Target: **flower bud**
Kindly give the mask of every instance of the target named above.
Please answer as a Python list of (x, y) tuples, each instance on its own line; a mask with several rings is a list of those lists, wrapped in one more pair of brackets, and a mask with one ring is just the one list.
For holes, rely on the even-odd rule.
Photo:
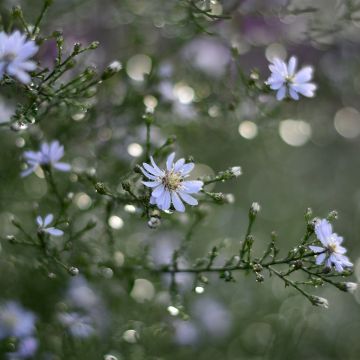
[(95, 184), (95, 188), (96, 192), (100, 194), (105, 195), (109, 194), (109, 191), (104, 183), (99, 182)]
[(324, 298), (316, 296), (311, 296), (310, 299), (313, 305), (325, 308), (326, 309), (328, 309), (329, 305), (328, 300)]
[(261, 209), (261, 207), (258, 202), (253, 202), (250, 209), (250, 215), (254, 217), (256, 216)]
[(337, 283), (337, 287), (341, 290), (346, 292), (353, 293), (357, 290), (358, 286), (358, 284), (353, 282), (342, 282), (338, 284)]
[(119, 72), (122, 68), (122, 64), (118, 61), (113, 61), (105, 70), (102, 75), (102, 79), (105, 80), (111, 77), (115, 74)]
[(73, 276), (77, 276), (79, 273), (79, 269), (76, 267), (72, 267), (74, 266), (68, 268), (68, 270), (69, 274)]
[(233, 176), (237, 177), (241, 175), (242, 175), (242, 168), (239, 166), (235, 166), (230, 168), (230, 172), (231, 172)]
[(148, 226), (152, 229), (154, 229), (158, 228), (161, 224), (161, 219), (159, 217), (155, 216), (151, 216), (148, 222)]

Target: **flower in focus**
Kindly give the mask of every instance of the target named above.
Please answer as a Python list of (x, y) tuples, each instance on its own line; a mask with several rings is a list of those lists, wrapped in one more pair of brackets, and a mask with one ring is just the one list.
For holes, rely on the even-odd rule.
[(152, 157), (150, 157), (151, 165), (143, 163), (142, 173), (152, 181), (143, 181), (142, 183), (146, 186), (153, 189), (150, 200), (150, 204), (156, 204), (160, 210), (168, 210), (172, 204), (175, 209), (180, 212), (184, 212), (185, 208), (183, 201), (188, 204), (193, 206), (198, 204), (197, 200), (189, 194), (197, 193), (202, 189), (203, 183), (202, 181), (194, 180), (185, 180), (194, 167), (194, 163), (189, 163), (185, 164), (185, 160), (182, 158), (174, 163), (175, 153), (173, 153), (168, 156), (166, 163), (166, 170), (162, 170), (157, 166)]
[(47, 143), (42, 143), (40, 150), (36, 152), (32, 151), (24, 151), (24, 158), (28, 166), (21, 174), (22, 177), (28, 176), (30, 174), (35, 171), (38, 166), (45, 165), (49, 165), (53, 167), (58, 170), (66, 172), (66, 171), (70, 171), (71, 167), (70, 164), (64, 163), (59, 161), (64, 155), (64, 148), (58, 141), (54, 141), (49, 144)]
[(47, 214), (44, 219), (40, 216), (37, 217), (36, 220), (37, 223), (40, 231), (47, 233), (54, 236), (61, 236), (65, 233), (63, 231), (54, 227), (49, 227), (49, 226), (52, 222), (54, 218), (52, 214)]
[(284, 99), (288, 94), (293, 100), (298, 100), (300, 94), (306, 97), (313, 97), (316, 89), (316, 85), (310, 82), (313, 74), (313, 68), (309, 66), (304, 67), (300, 71), (296, 72), (297, 62), (297, 58), (293, 56), (289, 60), (288, 64), (278, 58), (274, 58), (269, 66), (271, 73), (271, 75), (266, 82), (270, 87), (273, 90), (277, 91), (276, 98), (280, 101)]
[(314, 253), (320, 253), (316, 257), (316, 264), (319, 265), (325, 262), (326, 266), (330, 268), (334, 266), (337, 272), (343, 272), (345, 267), (352, 267), (353, 265), (345, 254), (347, 250), (343, 247), (341, 245), (344, 239), (335, 233), (333, 233), (332, 226), (325, 218), (316, 222), (315, 228), (315, 232), (317, 237), (320, 241), (324, 247), (316, 246), (308, 246)]
[(28, 72), (36, 69), (36, 63), (28, 59), (32, 58), (37, 52), (38, 48), (33, 40), (26, 40), (26, 36), (17, 31), (16, 31), (9, 35), (4, 32), (0, 32), (0, 80), (2, 79), (5, 73), (16, 78), (22, 83), (27, 84), (32, 80)]
[(36, 317), (32, 312), (25, 310), (22, 306), (15, 302), (10, 301), (0, 306), (0, 339), (3, 339), (9, 337), (23, 338), (32, 335), (35, 330), (35, 323)]
[(85, 315), (74, 312), (71, 313), (61, 313), (58, 317), (61, 324), (66, 327), (73, 336), (79, 338), (86, 338), (94, 335), (95, 331), (94, 325), (91, 318)]

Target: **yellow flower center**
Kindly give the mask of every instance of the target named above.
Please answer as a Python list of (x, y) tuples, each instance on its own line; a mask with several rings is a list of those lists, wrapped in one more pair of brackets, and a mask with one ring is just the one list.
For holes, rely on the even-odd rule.
[(182, 180), (182, 175), (181, 177), (180, 173), (175, 172), (171, 171), (166, 173), (162, 180), (163, 185), (172, 191), (173, 190), (177, 190), (181, 184)]
[(329, 252), (334, 253), (332, 252), (336, 252), (337, 248), (337, 244), (335, 243), (330, 243), (328, 246), (328, 248)]

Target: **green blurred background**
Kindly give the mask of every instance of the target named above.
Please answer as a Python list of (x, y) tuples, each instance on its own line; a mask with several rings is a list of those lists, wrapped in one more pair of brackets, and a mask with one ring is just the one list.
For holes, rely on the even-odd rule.
[[(57, 139), (65, 145), (66, 159), (78, 171), (96, 167), (98, 177), (117, 188), (122, 177), (143, 153), (145, 133), (142, 117), (145, 107), (155, 108), (156, 125), (152, 131), (153, 144), (160, 144), (173, 133), (177, 136), (176, 150), (179, 155), (194, 156), (200, 174), (210, 174), (234, 165), (242, 166), (243, 174), (238, 180), (215, 186), (215, 190), (234, 194), (235, 203), (224, 206), (202, 205), (208, 216), (195, 232), (189, 250), (188, 263), (208, 252), (214, 244), (226, 242), (222, 257), (235, 253), (246, 230), (247, 210), (254, 200), (262, 206), (255, 228), (255, 250), (261, 254), (274, 230), (279, 234), (279, 247), (285, 252), (295, 246), (305, 231), (304, 212), (310, 206), (317, 216), (325, 217), (334, 208), (340, 213), (334, 229), (343, 236), (354, 266), (354, 282), (360, 279), (359, 235), (360, 195), (359, 181), (360, 89), (360, 2), (328, 0), (306, 1), (209, 1), (214, 13), (231, 13), (231, 20), (212, 21), (192, 16), (187, 1), (141, 0), (55, 1), (46, 18), (43, 34), (62, 28), (69, 50), (74, 42), (101, 41), (99, 49), (82, 59), (83, 64), (95, 64), (101, 69), (113, 60), (120, 60), (123, 71), (101, 89), (91, 110), (79, 116), (64, 109), (49, 115), (45, 122), (23, 133), (13, 133), (2, 127), (0, 137), (3, 151), (0, 168), (0, 235), (16, 234), (9, 218), (14, 214), (26, 228), (35, 230), (34, 215), (54, 211), (55, 201), (47, 195), (46, 185), (39, 173), (23, 180), (19, 176), (22, 152), (43, 139)], [(146, 246), (155, 262), (164, 264), (181, 240), (192, 215), (174, 215), (176, 221), (165, 220), (159, 229), (152, 231), (133, 209), (118, 207), (113, 210), (117, 225), (114, 229), (117, 268), (104, 266), (108, 259), (102, 223), (104, 215), (99, 205), (102, 201), (93, 190), (82, 185), (71, 175), (59, 173), (56, 177), (63, 191), (74, 192), (71, 222), (75, 230), (92, 217), (100, 224), (75, 246), (69, 260), (80, 268), (81, 277), (71, 278), (60, 269), (51, 268), (57, 278), (51, 279), (39, 265), (37, 254), (27, 249), (2, 244), (0, 285), (2, 301), (14, 299), (38, 315), (37, 325), (40, 347), (35, 359), (100, 359), (111, 353), (119, 359), (317, 359), (358, 359), (360, 351), (360, 292), (350, 295), (331, 289), (316, 289), (316, 294), (330, 300), (329, 310), (315, 308), (277, 279), (268, 278), (260, 285), (252, 275), (237, 274), (236, 283), (225, 283), (214, 276), (202, 295), (192, 292), (193, 278), (179, 277), (189, 321), (169, 316), (167, 282), (143, 272), (128, 275), (121, 270), (127, 256), (141, 256)], [(318, 88), (316, 98), (278, 104), (272, 94), (259, 94), (245, 87), (238, 68), (246, 74), (257, 68), (263, 81), (269, 76), (268, 61), (275, 55), (284, 59), (296, 54), (301, 65), (313, 65)], [(59, 324), (57, 313), (71, 310), (71, 288), (88, 289), (85, 297), (93, 299), (92, 308), (98, 311), (98, 335), (83, 339), (71, 338)], [(7, 121), (18, 99), (0, 89), (0, 121)], [(31, 22), (37, 15), (42, 1), (25, 1), (21, 3), (25, 15)], [(38, 59), (50, 65), (56, 53), (52, 45), (48, 44), (41, 49)], [(135, 329), (139, 337), (135, 344), (127, 341), (124, 332)], [(1, 0), (2, 14), (19, 2)]]

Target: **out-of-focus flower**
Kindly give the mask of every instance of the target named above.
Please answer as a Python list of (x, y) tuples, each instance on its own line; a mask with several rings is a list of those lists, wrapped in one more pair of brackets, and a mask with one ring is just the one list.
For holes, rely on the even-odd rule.
[(337, 285), (338, 288), (346, 292), (353, 293), (355, 293), (358, 288), (358, 283), (350, 282), (342, 282)]
[(185, 164), (185, 159), (180, 159), (174, 163), (175, 153), (173, 153), (168, 156), (166, 163), (166, 170), (162, 170), (157, 166), (152, 157), (150, 157), (151, 165), (144, 163), (141, 169), (144, 175), (152, 181), (143, 181), (144, 185), (153, 189), (150, 200), (150, 204), (156, 204), (160, 210), (168, 210), (172, 204), (177, 211), (184, 212), (185, 208), (183, 201), (190, 205), (197, 205), (198, 201), (189, 194), (197, 193), (202, 189), (203, 183), (202, 181), (192, 180), (185, 180), (194, 167), (194, 163), (189, 163)]
[(9, 360), (24, 359), (26, 359), (34, 356), (38, 348), (38, 341), (36, 338), (32, 337), (27, 337), (22, 339), (21, 339), (18, 345), (17, 351), (13, 353), (8, 353), (7, 355)]
[(25, 309), (20, 305), (16, 302), (10, 301), (0, 306), (0, 339), (11, 337), (22, 338), (30, 336), (34, 333), (35, 329), (35, 323), (36, 319), (35, 315), (31, 312)]
[(65, 233), (63, 231), (54, 227), (49, 227), (53, 220), (54, 219), (53, 214), (47, 214), (44, 219), (40, 216), (37, 217), (36, 220), (37, 223), (40, 231), (47, 233), (54, 236), (61, 236)]
[(58, 141), (54, 141), (50, 143), (42, 143), (40, 150), (36, 152), (32, 151), (24, 151), (24, 158), (28, 166), (28, 168), (21, 173), (22, 178), (23, 177), (27, 176), (36, 170), (37, 167), (43, 165), (48, 165), (53, 167), (58, 170), (66, 172), (70, 170), (71, 168), (70, 164), (64, 163), (59, 161), (64, 155), (64, 148)]
[(343, 247), (341, 245), (344, 239), (335, 233), (333, 233), (332, 226), (328, 220), (323, 219), (316, 222), (315, 228), (315, 232), (317, 237), (320, 241), (324, 247), (316, 246), (308, 246), (314, 253), (320, 253), (316, 257), (316, 264), (319, 265), (325, 262), (326, 266), (331, 268), (333, 265), (338, 272), (343, 272), (345, 267), (352, 267), (353, 265), (345, 254), (347, 250)]
[(36, 63), (28, 59), (32, 58), (37, 52), (38, 48), (33, 40), (26, 40), (26, 36), (17, 31), (16, 31), (9, 35), (4, 32), (0, 32), (0, 81), (3, 77), (5, 73), (16, 78), (21, 82), (27, 84), (32, 80), (28, 72), (36, 69)]
[(312, 97), (315, 95), (316, 85), (310, 82), (313, 74), (313, 68), (309, 66), (302, 68), (300, 71), (296, 72), (297, 60), (294, 56), (289, 59), (288, 64), (279, 58), (274, 58), (269, 66), (271, 74), (266, 83), (270, 86), (271, 89), (277, 91), (276, 97), (279, 101), (284, 99), (288, 95), (295, 100), (299, 100), (299, 94), (308, 97)]
[(66, 327), (73, 336), (79, 338), (86, 338), (94, 335), (96, 331), (95, 330), (94, 325), (92, 319), (88, 316), (84, 315), (74, 312), (70, 313), (61, 313), (57, 316), (61, 324)]
[(174, 340), (177, 344), (182, 345), (191, 345), (197, 343), (199, 340), (200, 331), (199, 330), (194, 323), (190, 321), (176, 320), (173, 323), (174, 329), (175, 331), (174, 336)]

